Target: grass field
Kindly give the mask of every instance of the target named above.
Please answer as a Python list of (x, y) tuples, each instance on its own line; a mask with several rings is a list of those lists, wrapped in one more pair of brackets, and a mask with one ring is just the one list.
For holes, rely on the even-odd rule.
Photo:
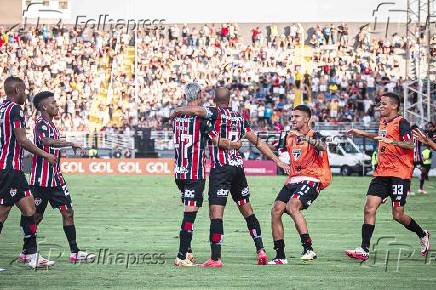
[[(0, 268), (7, 268), (6, 272), (0, 272), (0, 288), (8, 289), (21, 288), (31, 289), (38, 288), (50, 289), (73, 288), (204, 288), (260, 288), (305, 289), (309, 288), (334, 289), (345, 289), (354, 288), (369, 289), (392, 288), (436, 289), (436, 251), (432, 253), (433, 259), (430, 264), (425, 264), (425, 259), (419, 255), (419, 244), (416, 236), (392, 220), (388, 203), (379, 210), (377, 223), (372, 243), (383, 237), (392, 236), (381, 240), (377, 248), (377, 260), (373, 256), (363, 265), (344, 256), (344, 249), (360, 246), (360, 231), (362, 220), (362, 208), (369, 178), (351, 177), (335, 177), (331, 186), (322, 193), (306, 214), (315, 249), (319, 258), (312, 262), (299, 262), (301, 249), (299, 238), (289, 217), (284, 216), (286, 251), (290, 264), (282, 266), (257, 266), (253, 242), (247, 231), (245, 222), (232, 202), (228, 203), (224, 220), (223, 269), (175, 268), (172, 263), (178, 248), (178, 234), (182, 213), (182, 206), (172, 177), (116, 177), (68, 176), (69, 187), (75, 205), (79, 247), (97, 253), (102, 249), (120, 256), (118, 260), (87, 264), (68, 264), (68, 246), (63, 232), (59, 213), (48, 207), (38, 235), (42, 254), (47, 255), (50, 247), (56, 256), (63, 251), (63, 256), (55, 258), (56, 264), (51, 270), (29, 271), (24, 265), (12, 262), (21, 249), (21, 236), (19, 228), (19, 210), (13, 209), (0, 237)], [(250, 177), (249, 182), (252, 194), (252, 203), (261, 224), (265, 247), (271, 258), (274, 254), (270, 226), (270, 207), (283, 182), (284, 177)], [(436, 206), (436, 189), (428, 187), (430, 194), (413, 196), (408, 199), (407, 210), (419, 223), (436, 234), (436, 220), (434, 216)], [(208, 229), (209, 223), (206, 208), (202, 208), (197, 218), (192, 249), (201, 263), (209, 257)], [(125, 258), (130, 252), (132, 257), (147, 253), (160, 253), (166, 260), (159, 260), (157, 264), (138, 263), (126, 267)], [(384, 261), (389, 248), (390, 254), (387, 265)], [(400, 250), (403, 257), (398, 260)], [(407, 258), (414, 249), (412, 256)]]

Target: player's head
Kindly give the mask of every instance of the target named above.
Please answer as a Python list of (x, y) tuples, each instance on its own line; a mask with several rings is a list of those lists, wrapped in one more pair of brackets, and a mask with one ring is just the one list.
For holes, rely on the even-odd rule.
[(308, 128), (311, 117), (311, 111), (309, 107), (305, 105), (299, 105), (294, 108), (292, 112), (291, 119), (292, 129), (297, 130), (299, 130), (307, 126)]
[(44, 91), (39, 93), (34, 96), (33, 103), (35, 107), (38, 111), (47, 113), (49, 117), (55, 117), (58, 115), (59, 111), (56, 101), (52, 92), (46, 91)]
[(6, 79), (4, 83), (4, 90), (6, 95), (10, 98), (16, 103), (20, 105), (22, 105), (25, 103), (26, 97), (25, 91), (26, 87), (23, 80), (17, 77), (11, 76), (7, 78)]
[(185, 94), (185, 98), (189, 105), (198, 105), (201, 100), (201, 88), (199, 84), (195, 82), (191, 82), (186, 85), (184, 90)]
[(381, 117), (387, 117), (394, 113), (398, 114), (400, 107), (400, 98), (397, 94), (389, 92), (383, 94), (380, 100), (379, 105), (379, 109)]
[(223, 87), (218, 87), (216, 88), (215, 89), (215, 105), (218, 106), (228, 106), (230, 101), (230, 92), (227, 88)]

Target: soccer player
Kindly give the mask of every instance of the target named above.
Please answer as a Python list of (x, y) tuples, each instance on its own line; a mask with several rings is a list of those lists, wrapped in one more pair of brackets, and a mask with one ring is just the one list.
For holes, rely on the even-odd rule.
[(37, 253), (37, 245), (36, 238), (37, 226), (34, 219), (35, 209), (34, 200), (22, 168), (23, 154), (23, 149), (43, 158), (50, 164), (55, 164), (56, 160), (55, 156), (36, 147), (26, 136), (26, 126), (24, 114), (20, 106), (25, 103), (26, 97), (25, 90), (26, 88), (24, 83), (20, 78), (11, 76), (6, 79), (4, 83), (4, 90), (6, 94), (6, 98), (0, 105), (0, 215), (0, 233), (11, 209), (14, 204), (20, 209), (21, 213), (20, 225), (24, 235), (24, 242), (23, 249), (28, 258), (26, 263), (29, 267), (34, 268), (54, 265), (54, 262), (44, 258)]
[[(205, 150), (209, 131), (211, 131), (211, 124), (205, 119), (200, 117), (187, 115), (176, 115), (173, 120), (173, 132), (175, 148), (175, 182), (181, 192), (182, 200), (184, 204), (184, 213), (179, 236), (179, 251), (175, 260), (175, 266), (193, 266), (194, 258), (192, 251), (191, 244), (193, 232), (193, 227), (198, 210), (202, 205), (206, 174), (205, 169)], [(196, 106), (200, 105), (201, 99), (201, 87), (196, 83), (188, 83), (185, 88), (185, 98), (189, 106)], [(232, 142), (226, 139), (219, 139), (216, 135), (212, 142), (218, 143), (225, 148), (230, 148), (239, 149), (242, 142)]]
[[(34, 96), (33, 103), (39, 114), (35, 124), (34, 133), (34, 143), (42, 150), (55, 156), (57, 160), (56, 164), (50, 164), (43, 158), (39, 156), (33, 156), (30, 182), (31, 190), (34, 196), (34, 200), (36, 208), (35, 221), (38, 226), (42, 220), (48, 201), (53, 208), (58, 208), (63, 220), (63, 228), (70, 247), (70, 253), (69, 261), (72, 263), (92, 261), (96, 255), (79, 250), (76, 240), (76, 229), (74, 223), (74, 213), (70, 194), (68, 190), (67, 185), (60, 169), (60, 148), (67, 147), (72, 147), (74, 151), (81, 149), (80, 145), (60, 139), (60, 133), (53, 123), (53, 119), (58, 116), (59, 110), (53, 93), (48, 91), (43, 91)], [(24, 251), (19, 256), (20, 260), (25, 261), (29, 258)]]
[(424, 186), (425, 180), (428, 180), (428, 175), (432, 165), (432, 151), (430, 146), (426, 144), (426, 148), (422, 151), (422, 160), (421, 173), (420, 180), (419, 193), (423, 194), (427, 194), (427, 191), (424, 190)]
[(364, 209), (364, 223), (362, 226), (362, 241), (361, 246), (353, 250), (347, 250), (346, 253), (349, 257), (363, 261), (367, 260), (369, 256), (370, 240), (375, 227), (376, 217), (376, 212), (383, 200), (390, 196), (392, 201), (392, 212), (393, 218), (407, 229), (415, 233), (420, 240), (421, 248), (421, 255), (426, 256), (430, 248), (430, 233), (419, 226), (415, 220), (406, 214), (404, 208), (406, 203), (407, 195), (409, 191), (413, 168), (414, 145), (412, 139), (410, 125), (408, 121), (399, 115), (400, 101), (399, 96), (393, 93), (385, 93), (381, 98), (379, 105), (380, 114), (381, 118), (380, 122), (378, 135), (370, 133), (357, 129), (352, 129), (347, 132), (351, 135), (364, 137), (378, 140), (378, 150), (379, 162), (373, 178), (368, 188), (366, 203)]
[(308, 208), (317, 198), (320, 190), (328, 186), (331, 179), (331, 173), (326, 150), (326, 145), (321, 139), (321, 135), (310, 128), (311, 110), (305, 105), (298, 105), (293, 110), (291, 118), (292, 129), (286, 136), (285, 146), (290, 157), (290, 174), (284, 186), (279, 193), (274, 203), (271, 211), (272, 233), (276, 253), (276, 257), (267, 264), (273, 265), (284, 264), (288, 263), (285, 255), (284, 230), (282, 220), (282, 216), (285, 212), (289, 214), (294, 221), (295, 227), (300, 236), (303, 249), (301, 260), (312, 260), (318, 258), (312, 247), (312, 240), (310, 237), (306, 221), (301, 211)]
[(417, 139), (422, 143), (428, 145), (432, 150), (436, 150), (436, 143), (430, 137), (425, 134), (419, 129), (417, 127), (412, 129), (413, 137)]
[[(232, 198), (237, 205), (247, 224), (248, 230), (254, 241), (257, 253), (259, 265), (265, 265), (268, 261), (264, 248), (261, 236), (261, 228), (258, 220), (255, 215), (249, 200), (250, 192), (244, 172), (243, 164), (243, 160), (239, 152), (234, 149), (223, 149), (208, 141), (209, 150), (212, 166), (209, 178), (209, 215), (211, 220), (210, 231), (211, 258), (200, 266), (205, 267), (222, 267), (221, 254), (221, 247), (223, 240), (224, 233), (223, 226), (223, 215), (228, 195), (231, 194)], [(258, 139), (256, 135), (251, 129), (249, 123), (239, 113), (231, 111), (228, 107), (230, 99), (230, 93), (228, 89), (221, 87), (215, 89), (215, 103), (216, 107), (207, 108), (190, 106), (176, 109), (176, 113), (181, 113), (200, 116), (212, 121), (212, 125), (214, 129), (209, 135), (213, 138), (217, 137), (221, 139), (224, 138), (234, 141), (246, 138), (264, 154), (271, 159), (280, 167), (288, 171), (289, 167), (275, 156), (266, 143)]]

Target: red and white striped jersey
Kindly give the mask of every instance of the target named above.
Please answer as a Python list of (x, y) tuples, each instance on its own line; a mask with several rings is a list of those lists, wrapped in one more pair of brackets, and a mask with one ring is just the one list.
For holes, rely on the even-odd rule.
[[(211, 121), (213, 130), (209, 134), (211, 140), (217, 136), (233, 141), (236, 141), (242, 139), (246, 133), (251, 132), (249, 121), (237, 112), (233, 112), (230, 108), (214, 107), (207, 107), (207, 119)], [(208, 143), (210, 158), (212, 167), (220, 167), (226, 165), (241, 167), (243, 167), (243, 160), (238, 150), (229, 150), (217, 147), (210, 139)]]
[(42, 141), (46, 138), (57, 140), (60, 139), (60, 134), (58, 130), (52, 122), (44, 119), (43, 117), (38, 117), (35, 124), (34, 133), (34, 143), (38, 148), (56, 156), (57, 160), (56, 164), (54, 165), (49, 164), (45, 158), (34, 155), (32, 159), (32, 168), (31, 172), (30, 185), (37, 185), (43, 187), (54, 187), (66, 184), (60, 169), (60, 148), (56, 148), (44, 145)]
[(5, 99), (0, 105), (0, 128), (1, 132), (0, 137), (0, 169), (5, 169), (22, 170), (23, 148), (18, 143), (14, 132), (14, 128), (26, 128), (24, 113), (20, 106), (10, 100)]
[(175, 149), (175, 166), (174, 173), (176, 179), (191, 179), (195, 180), (200, 179), (205, 179), (206, 175), (205, 168), (205, 151), (208, 134), (211, 128), (210, 122), (202, 118), (195, 116), (190, 116), (182, 115), (175, 118), (173, 122), (173, 138)]

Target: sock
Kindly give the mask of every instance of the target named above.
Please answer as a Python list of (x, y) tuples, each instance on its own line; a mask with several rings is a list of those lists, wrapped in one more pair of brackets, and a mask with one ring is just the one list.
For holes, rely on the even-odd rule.
[[(182, 259), (186, 259), (186, 254), (191, 247), (191, 243), (193, 232), (193, 227), (197, 212), (184, 212), (184, 217), (181, 226), (181, 228), (179, 236), (180, 241), (179, 248), (179, 252), (177, 256), (178, 258)], [(191, 251), (192, 253), (192, 248)]]
[(77, 253), (79, 250), (78, 246), (77, 248), (76, 237), (76, 230), (75, 225), (66, 225), (68, 226), (64, 226), (63, 228), (69, 244), (71, 253)]
[(309, 250), (313, 250), (312, 245), (312, 241), (308, 233), (304, 234), (302, 234), (300, 235), (301, 243), (305, 252)]
[(249, 232), (255, 244), (256, 250), (257, 252), (262, 249), (264, 248), (262, 239), (261, 234), (261, 230), (260, 225), (258, 220), (255, 216), (255, 214), (252, 214), (246, 218), (246, 221)]
[(362, 240), (361, 247), (367, 252), (369, 252), (370, 242), (375, 226), (376, 225), (367, 224), (363, 224), (362, 227)]
[(285, 256), (284, 248), (285, 248), (284, 240), (282, 239), (280, 240), (274, 241), (274, 249), (276, 252), (276, 259), (283, 259), (287, 258)]
[(20, 224), (24, 236), (23, 241), (24, 241), (23, 246), (23, 252), (26, 254), (35, 254), (37, 251), (37, 246), (36, 237), (37, 227), (35, 223), (34, 218), (33, 216), (25, 216), (21, 216)]
[(220, 259), (221, 257), (221, 245), (223, 241), (223, 233), (224, 235), (223, 227), (223, 223), (222, 219), (211, 219), (210, 230), (211, 255), (211, 259), (216, 261)]
[(425, 233), (421, 227), (417, 224), (415, 220), (411, 218), (410, 224), (408, 225), (404, 225), (405, 228), (411, 231), (416, 233), (419, 238), (423, 238), (425, 235)]
[(423, 190), (423, 188), (425, 180), (423, 177), (421, 180), (420, 178), (420, 190)]
[(0, 222), (0, 233), (1, 233), (3, 226), (3, 222)]

